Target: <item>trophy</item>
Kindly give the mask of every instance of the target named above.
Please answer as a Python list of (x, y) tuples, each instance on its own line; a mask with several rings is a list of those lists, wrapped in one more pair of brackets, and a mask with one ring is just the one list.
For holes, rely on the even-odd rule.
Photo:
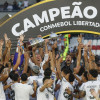
[(44, 43), (44, 39), (40, 37), (36, 38), (30, 40), (24, 44), (25, 45), (23, 46), (28, 48), (28, 50), (32, 50), (32, 47), (36, 46), (39, 47), (43, 47)]
[(51, 34), (50, 35), (49, 40), (49, 44), (53, 45), (53, 44), (57, 41), (58, 35), (54, 33), (53, 33)]

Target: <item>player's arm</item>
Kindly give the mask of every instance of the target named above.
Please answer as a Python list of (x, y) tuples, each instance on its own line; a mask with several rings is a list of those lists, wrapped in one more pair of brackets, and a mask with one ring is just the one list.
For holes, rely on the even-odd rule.
[(38, 64), (36, 59), (36, 55), (35, 52), (37, 47), (35, 45), (32, 49), (32, 51), (33, 55), (32, 60), (35, 64), (36, 66)]
[(15, 84), (13, 83), (12, 83), (8, 85), (6, 85), (3, 87), (4, 89), (5, 90), (11, 87), (12, 84)]
[(56, 66), (56, 62), (55, 55), (55, 50), (57, 47), (57, 40), (52, 47), (52, 56), (53, 54), (52, 58), (54, 61), (55, 66)]
[(2, 49), (4, 42), (1, 38), (0, 43), (0, 60), (2, 60)]
[(89, 58), (90, 56), (89, 61), (89, 69), (97, 69), (97, 66), (95, 62), (95, 55), (91, 53), (89, 53)]
[(17, 61), (13, 68), (13, 70), (17, 70), (17, 69), (19, 65), (21, 60), (21, 56), (20, 47), (18, 47), (18, 56)]
[(53, 84), (54, 81), (51, 79), (48, 80), (48, 81), (44, 83), (42, 87), (40, 88), (40, 92), (42, 92), (46, 89), (44, 88), (47, 88), (49, 84)]
[(47, 83), (46, 83), (40, 88), (40, 92), (42, 92), (46, 89), (44, 88), (47, 88)]
[(85, 68), (88, 72), (89, 68), (89, 62), (87, 52), (87, 48), (88, 50), (87, 45), (85, 45), (84, 48), (84, 58), (85, 64)]
[(73, 94), (72, 92), (72, 96), (79, 99), (84, 97), (86, 95), (85, 91), (80, 91), (79, 94)]
[(56, 92), (59, 88), (60, 89), (61, 84), (60, 86), (60, 84), (56, 84), (54, 91)]
[(55, 61), (57, 62), (56, 67), (59, 79), (62, 80), (61, 71), (61, 62), (63, 61), (61, 57)]
[(0, 79), (1, 82), (3, 82), (8, 78), (8, 74), (1, 74)]
[(81, 57), (81, 49), (83, 48), (82, 39), (82, 35), (81, 35), (79, 36), (78, 37), (78, 44), (79, 42), (78, 48), (78, 52), (77, 63), (77, 67), (81, 66), (80, 65)]
[(27, 73), (28, 65), (29, 57), (28, 52), (25, 52), (24, 55), (25, 60), (23, 73)]
[(93, 98), (94, 96), (96, 100), (100, 100), (99, 95), (100, 95), (100, 91), (99, 93), (100, 89), (98, 92), (97, 94), (96, 91), (94, 89), (90, 89), (92, 90), (90, 91), (93, 96)]
[(50, 63), (52, 72), (56, 73), (55, 70), (55, 68), (54, 59), (52, 59), (53, 57), (53, 53), (51, 52), (49, 52), (51, 62), (50, 60)]
[(36, 96), (37, 84), (34, 80), (33, 82), (34, 90), (34, 94), (31, 96), (34, 97)]
[(41, 46), (39, 49), (39, 52), (42, 58), (44, 57), (44, 55), (43, 48)]
[(4, 62), (4, 65), (7, 65), (5, 64), (9, 62), (9, 61), (11, 48), (11, 40), (8, 40), (7, 45), (8, 50), (7, 51)]
[(9, 42), (8, 43), (9, 40), (6, 33), (5, 35), (4, 33), (5, 45), (5, 49), (2, 56), (2, 62), (4, 63), (5, 58), (8, 50)]
[(81, 86), (82, 82), (77, 76), (75, 73), (73, 73), (75, 77), (78, 82), (79, 86), (80, 84)]

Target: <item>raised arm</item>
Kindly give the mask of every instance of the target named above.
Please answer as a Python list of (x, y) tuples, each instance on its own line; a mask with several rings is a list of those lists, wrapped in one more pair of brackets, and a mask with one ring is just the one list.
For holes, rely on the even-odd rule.
[(1, 38), (0, 43), (0, 59), (2, 59), (2, 49), (4, 42)]
[(97, 66), (95, 62), (95, 55), (92, 53), (91, 48), (90, 46), (89, 49), (89, 69), (97, 69)]
[(57, 48), (57, 40), (52, 47), (52, 58), (54, 61), (55, 67), (56, 65), (56, 61), (55, 56), (56, 58), (55, 52), (55, 48)]
[(17, 61), (13, 68), (13, 70), (17, 70), (17, 69), (19, 65), (21, 60), (21, 56), (20, 47), (18, 47), (18, 56)]
[(88, 50), (87, 45), (84, 45), (84, 58), (85, 64), (85, 68), (88, 72), (89, 68), (89, 63), (88, 54), (87, 56)]
[(38, 64), (36, 59), (36, 55), (35, 52), (37, 47), (35, 45), (32, 49), (32, 51), (33, 55), (32, 60), (35, 64), (36, 66)]
[(4, 34), (5, 44), (5, 49), (2, 56), (2, 62), (4, 63), (6, 55), (8, 50), (9, 44), (9, 37), (8, 39), (7, 34)]
[(62, 80), (61, 71), (61, 64), (63, 60), (64, 59), (60, 57), (59, 59), (56, 59), (56, 64), (57, 62), (56, 67), (59, 79)]
[(25, 60), (23, 73), (27, 73), (28, 65), (29, 60), (29, 56), (28, 52), (25, 52), (24, 55)]
[(10, 54), (11, 46), (11, 42), (12, 41), (8, 40), (7, 47), (8, 49), (5, 57), (4, 64), (5, 65), (7, 65), (5, 64), (9, 62)]
[(34, 80), (33, 82), (34, 90), (34, 94), (31, 96), (34, 97), (36, 96), (37, 84)]
[(81, 57), (81, 49), (83, 48), (82, 39), (82, 35), (81, 35), (79, 36), (78, 37), (78, 44), (79, 42), (78, 48), (78, 52), (77, 63), (77, 67), (81, 66), (80, 65)]

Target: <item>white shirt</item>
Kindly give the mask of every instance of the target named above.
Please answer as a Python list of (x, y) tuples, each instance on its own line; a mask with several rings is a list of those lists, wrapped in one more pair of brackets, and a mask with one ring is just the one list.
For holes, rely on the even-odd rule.
[[(79, 90), (83, 91), (82, 90), (84, 85), (84, 83), (80, 86)], [(82, 100), (86, 100), (86, 95), (85, 97), (79, 99)]]
[(91, 93), (90, 90), (93, 89), (94, 89), (97, 93), (100, 88), (100, 81), (89, 81), (87, 82), (82, 84), (81, 89), (81, 90), (86, 92), (86, 100), (96, 100)]
[[(6, 82), (7, 82), (7, 85), (10, 85), (12, 83), (12, 79), (9, 77)], [(6, 88), (6, 94), (10, 94), (11, 90), (9, 87), (7, 90)]]
[(61, 87), (59, 93), (58, 100), (69, 100), (69, 95), (68, 95), (66, 91), (65, 93), (65, 89), (68, 88), (73, 92), (74, 90), (72, 85), (64, 78), (63, 78), (61, 83)]
[(16, 91), (15, 92), (15, 100), (30, 100), (30, 94), (31, 96), (34, 92), (32, 86), (30, 85), (20, 83), (16, 83), (11, 86), (12, 90)]
[(40, 88), (43, 86), (40, 86), (37, 90), (37, 100), (54, 100), (54, 94), (49, 92), (47, 89), (47, 88), (42, 92), (41, 93)]
[(100, 74), (98, 74), (97, 80), (100, 81)]
[(2, 82), (0, 82), (0, 100), (6, 100), (6, 99), (4, 91)]
[[(58, 100), (58, 97), (60, 89), (58, 89), (55, 93), (56, 100)], [(60, 78), (57, 82), (57, 84), (61, 85), (61, 81)]]
[(29, 1), (24, 1), (24, 7), (28, 7), (28, 5)]
[(36, 81), (38, 85), (39, 86), (43, 85), (43, 80), (42, 82), (43, 78), (44, 77), (35, 76), (32, 76), (28, 77), (28, 79), (27, 84), (32, 85), (34, 80), (35, 81)]
[[(43, 66), (48, 59), (49, 55), (47, 54), (44, 55), (44, 59), (40, 64), (40, 76), (43, 76), (44, 78), (44, 73)], [(30, 58), (29, 61), (29, 65), (32, 70), (35, 65), (31, 60)]]

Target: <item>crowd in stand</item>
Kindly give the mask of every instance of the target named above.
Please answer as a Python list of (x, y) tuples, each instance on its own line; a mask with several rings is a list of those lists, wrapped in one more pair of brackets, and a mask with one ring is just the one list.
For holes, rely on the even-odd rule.
[[(8, 2), (6, 0), (3, 6), (3, 10), (5, 11), (9, 10), (7, 11), (11, 11), (15, 10), (13, 11), (17, 10), (21, 10), (31, 5), (29, 5), (29, 0), (17, 0), (19, 1), (14, 0), (13, 3), (14, 4), (11, 4)], [(37, 3), (41, 1), (42, 0), (36, 0)]]
[[(77, 100), (75, 99), (82, 100), (100, 100), (100, 60), (95, 58), (95, 55), (92, 53), (91, 48), (91, 41), (90, 41), (85, 45), (83, 45), (82, 40), (82, 35), (79, 35), (77, 41), (78, 41), (78, 45), (79, 46), (75, 47), (74, 52), (69, 52), (66, 54), (66, 58), (64, 61), (62, 56), (58, 53), (57, 46), (57, 41), (54, 42), (51, 46), (51, 50), (48, 50), (48, 44), (50, 41), (49, 39), (45, 39), (45, 41), (44, 45), (40, 47), (36, 45), (32, 47), (32, 50), (29, 50), (28, 45), (24, 43), (23, 44), (24, 36), (22, 35), (20, 36), (17, 44), (17, 48), (15, 54), (16, 55), (11, 55), (11, 41), (8, 37), (6, 33), (4, 36), (4, 40), (0, 39), (0, 100)], [(3, 47), (5, 41), (5, 49), (2, 54), (2, 49)], [(40, 37), (42, 36), (37, 36)]]

